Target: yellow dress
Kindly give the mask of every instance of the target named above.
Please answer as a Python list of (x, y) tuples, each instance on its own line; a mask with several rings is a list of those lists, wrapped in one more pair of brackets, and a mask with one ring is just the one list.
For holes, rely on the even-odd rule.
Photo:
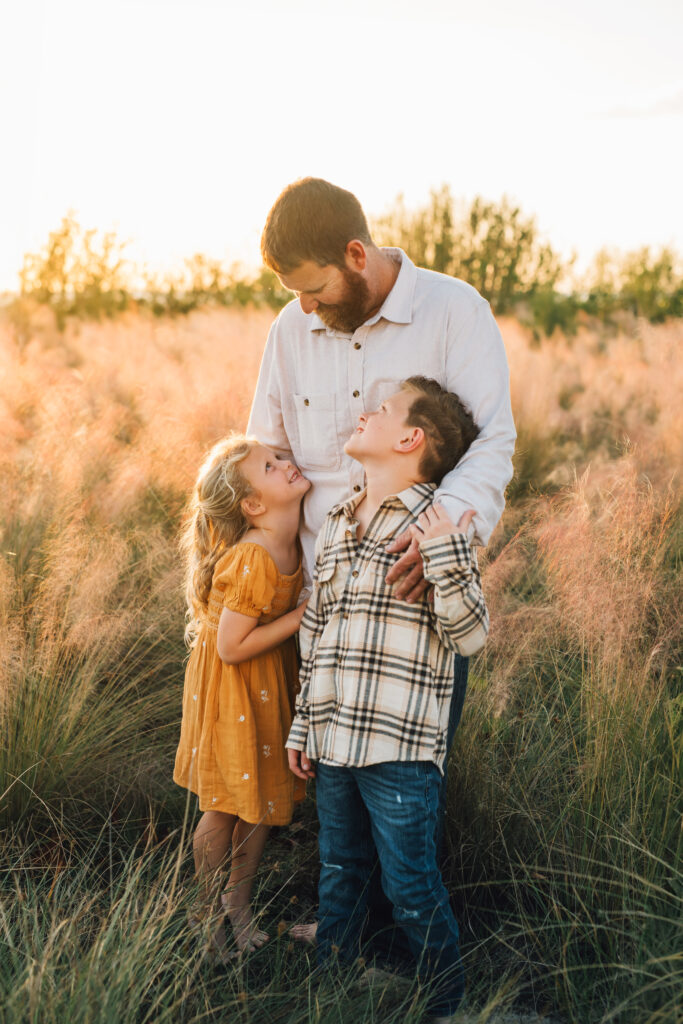
[(237, 815), (246, 822), (282, 825), (291, 822), (294, 801), (303, 799), (306, 784), (289, 770), (285, 745), (291, 724), (294, 699), (298, 686), (298, 669), (294, 639), (236, 666), (222, 663), (217, 652), (217, 627), (223, 607), (258, 619), (262, 625), (295, 608), (303, 581), (301, 564), (293, 575), (282, 575), (264, 547), (248, 541), (233, 546), (216, 564), (208, 606), (186, 668), (180, 741), (175, 760), (174, 781), (198, 795), (201, 811), (215, 810)]

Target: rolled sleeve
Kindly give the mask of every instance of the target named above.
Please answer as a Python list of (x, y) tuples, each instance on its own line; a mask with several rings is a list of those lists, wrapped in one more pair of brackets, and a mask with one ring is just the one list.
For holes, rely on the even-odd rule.
[(455, 533), (446, 536), (433, 538), (424, 541), (418, 546), (423, 559), (425, 579), (434, 585), (434, 607), (435, 627), (443, 643), (464, 656), (474, 654), (484, 645), (488, 633), (489, 617), (481, 585), (481, 580), (475, 553), (464, 534)]

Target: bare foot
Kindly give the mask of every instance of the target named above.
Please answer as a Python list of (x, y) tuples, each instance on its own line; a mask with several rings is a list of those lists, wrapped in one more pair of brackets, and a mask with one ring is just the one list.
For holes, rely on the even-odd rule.
[(312, 945), (316, 942), (318, 923), (316, 921), (292, 925), (290, 929), (290, 933), (293, 939), (297, 941)]
[(228, 943), (224, 925), (221, 920), (209, 933), (205, 935), (206, 918), (196, 913), (191, 913), (188, 917), (188, 923), (192, 931), (201, 936), (204, 944), (204, 955), (212, 962), (226, 965), (238, 955), (237, 951), (228, 949)]
[(253, 913), (250, 905), (231, 905), (227, 896), (223, 895), (221, 899), (223, 907), (231, 922), (236, 945), (240, 952), (252, 952), (265, 944), (269, 939), (269, 935), (265, 932), (258, 928), (254, 920)]

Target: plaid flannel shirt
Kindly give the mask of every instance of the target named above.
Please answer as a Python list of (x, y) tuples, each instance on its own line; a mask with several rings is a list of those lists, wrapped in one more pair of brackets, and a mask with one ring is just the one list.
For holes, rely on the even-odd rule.
[(475, 553), (464, 534), (456, 533), (426, 540), (420, 545), (425, 577), (434, 587), (434, 604), (424, 595), (412, 605), (395, 598), (384, 577), (400, 555), (387, 553), (386, 544), (407, 528), (432, 503), (436, 485), (420, 483), (385, 499), (357, 544), (355, 510), (364, 496), (363, 492), (331, 509), (317, 539), (314, 588), (300, 628), (301, 657), (300, 688), (287, 747), (305, 751), (311, 759), (334, 765), (361, 766), (387, 761), (431, 760), (443, 771), (450, 702), (454, 678), (454, 654), (471, 655), (484, 645), (488, 629), (488, 615)]

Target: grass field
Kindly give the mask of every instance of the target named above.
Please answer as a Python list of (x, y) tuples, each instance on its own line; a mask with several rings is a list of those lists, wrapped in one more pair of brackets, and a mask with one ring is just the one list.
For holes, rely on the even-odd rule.
[[(227, 969), (210, 968), (184, 924), (193, 889), (189, 842), (196, 805), (171, 783), (185, 658), (181, 574), (176, 541), (183, 504), (205, 447), (230, 429), (244, 426), (271, 313), (207, 309), (173, 321), (131, 312), (110, 323), (72, 323), (60, 334), (47, 311), (37, 309), (0, 319), (0, 496), (2, 531), (0, 570), (0, 1021), (39, 1022), (415, 1022), (422, 1020), (426, 993), (361, 989), (353, 973), (312, 985), (307, 951), (293, 946), (281, 924), (306, 916), (315, 903), (315, 810), (311, 799), (268, 846), (257, 901), (274, 939), (263, 950)], [(682, 1013), (680, 730), (681, 726), (680, 474), (683, 430), (680, 357), (683, 320), (655, 326), (626, 319), (611, 328), (584, 322), (576, 336), (537, 343), (516, 320), (500, 321), (509, 355), (519, 443), (506, 513), (483, 560), (492, 624), (490, 643), (471, 665), (469, 695), (452, 755), (448, 815), (448, 884), (462, 929), (472, 1020), (495, 1021), (504, 1010), (575, 1022), (675, 1022)]]

